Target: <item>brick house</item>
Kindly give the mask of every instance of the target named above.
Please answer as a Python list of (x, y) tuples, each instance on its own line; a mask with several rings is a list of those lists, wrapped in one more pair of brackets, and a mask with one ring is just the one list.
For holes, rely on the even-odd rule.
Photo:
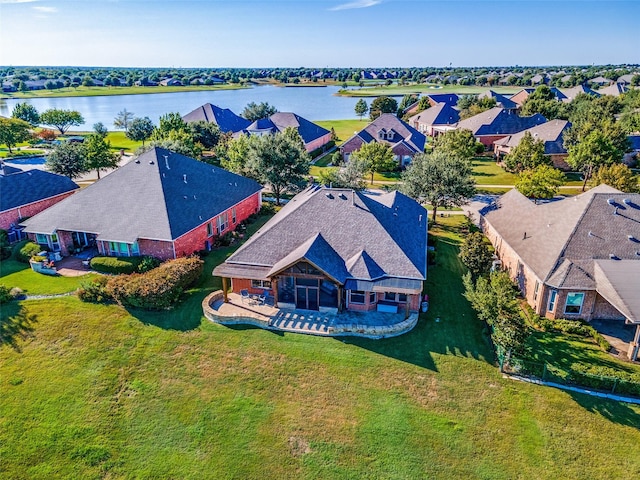
[(413, 157), (418, 153), (423, 153), (426, 142), (426, 136), (407, 123), (398, 118), (393, 114), (386, 112), (370, 123), (362, 130), (356, 133), (341, 145), (340, 150), (344, 160), (348, 161), (350, 155), (366, 143), (376, 142), (389, 145), (393, 153), (395, 159), (401, 168), (408, 165)]
[(17, 226), (21, 220), (35, 215), (75, 193), (79, 187), (69, 178), (63, 176), (37, 169), (26, 171), (0, 164), (0, 229), (8, 230), (13, 226)]
[(231, 279), (232, 292), (261, 293), (265, 290), (273, 296), (277, 307), (332, 312), (345, 310), (360, 311), (410, 312), (418, 310), (424, 281), (426, 277), (427, 211), (413, 200), (397, 192), (376, 196), (345, 189), (334, 189), (312, 186), (296, 196), (251, 238), (222, 264), (214, 269), (213, 275), (223, 277), (223, 291), (227, 291), (227, 279)]
[(99, 254), (119, 256), (148, 255), (163, 259), (185, 256), (211, 247), (215, 238), (231, 231), (251, 214), (258, 212), (261, 206), (261, 185), (254, 181), (222, 169), (164, 149), (154, 148), (73, 196), (23, 222), (26, 231), (32, 239), (54, 251), (60, 251), (63, 256), (83, 248), (96, 246)]
[(482, 210), (480, 221), (484, 232), (493, 245), (502, 266), (516, 282), (526, 300), (538, 314), (551, 318), (624, 321), (639, 326), (628, 356), (633, 359), (637, 357), (640, 338), (640, 237), (640, 194), (625, 194), (604, 184), (575, 197), (536, 205), (514, 189), (502, 196), (492, 205)]
[(408, 119), (408, 123), (420, 132), (426, 135), (433, 136), (434, 134), (434, 128), (441, 126), (449, 126), (458, 123), (459, 119), (459, 112), (451, 106), (445, 103), (438, 103), (433, 106), (412, 116)]

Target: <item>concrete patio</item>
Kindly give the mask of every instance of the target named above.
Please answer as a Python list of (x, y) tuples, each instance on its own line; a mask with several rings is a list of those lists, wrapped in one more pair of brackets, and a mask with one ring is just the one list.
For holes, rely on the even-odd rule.
[(592, 320), (590, 323), (612, 346), (610, 353), (624, 360), (629, 360), (628, 354), (630, 345), (634, 338), (637, 326), (635, 325), (627, 324), (623, 321), (619, 320)]
[(205, 317), (214, 322), (224, 325), (251, 325), (266, 329), (280, 331), (325, 336), (356, 336), (377, 339), (392, 337), (406, 333), (415, 327), (418, 319), (418, 312), (412, 312), (406, 320), (404, 313), (358, 312), (344, 312), (336, 314), (313, 311), (278, 308), (270, 305), (244, 299), (240, 295), (233, 293), (228, 294), (228, 303), (224, 302), (222, 290), (218, 290), (207, 296), (203, 301), (202, 306)]

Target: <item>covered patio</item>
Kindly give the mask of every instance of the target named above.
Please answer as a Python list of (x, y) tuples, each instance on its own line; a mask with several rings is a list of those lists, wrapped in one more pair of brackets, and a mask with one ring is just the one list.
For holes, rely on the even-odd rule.
[(227, 302), (224, 301), (224, 291), (218, 290), (207, 296), (203, 301), (202, 306), (205, 317), (214, 322), (224, 325), (251, 325), (270, 330), (326, 336), (356, 336), (377, 339), (397, 336), (408, 332), (415, 327), (418, 320), (418, 312), (413, 312), (406, 319), (404, 313), (364, 312), (345, 311), (341, 313), (333, 313), (275, 307), (267, 302), (263, 303), (255, 300), (249, 300), (236, 293), (227, 293)]

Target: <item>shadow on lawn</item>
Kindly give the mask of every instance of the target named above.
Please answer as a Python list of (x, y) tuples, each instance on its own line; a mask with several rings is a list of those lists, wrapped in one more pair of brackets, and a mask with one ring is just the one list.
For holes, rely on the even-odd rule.
[(9, 346), (18, 352), (22, 352), (19, 344), (19, 340), (23, 340), (31, 336), (34, 329), (34, 325), (37, 321), (37, 316), (34, 314), (28, 314), (24, 307), (16, 302), (11, 302), (2, 306), (2, 311), (0, 315), (0, 347), (5, 345)]
[(640, 414), (636, 411), (628, 404), (611, 400), (607, 400), (590, 396), (589, 395), (572, 392), (568, 392), (577, 404), (594, 414), (598, 414), (610, 421), (618, 424), (635, 428), (640, 428)]

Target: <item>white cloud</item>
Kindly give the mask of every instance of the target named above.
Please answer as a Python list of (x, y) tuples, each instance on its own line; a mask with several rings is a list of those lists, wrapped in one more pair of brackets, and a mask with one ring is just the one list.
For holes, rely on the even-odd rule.
[(374, 6), (381, 3), (383, 0), (357, 0), (343, 4), (330, 8), (331, 11), (337, 11), (342, 10), (353, 9), (366, 8)]
[(40, 13), (55, 13), (57, 12), (57, 8), (53, 7), (39, 6), (35, 6), (31, 8), (34, 10), (35, 10)]

